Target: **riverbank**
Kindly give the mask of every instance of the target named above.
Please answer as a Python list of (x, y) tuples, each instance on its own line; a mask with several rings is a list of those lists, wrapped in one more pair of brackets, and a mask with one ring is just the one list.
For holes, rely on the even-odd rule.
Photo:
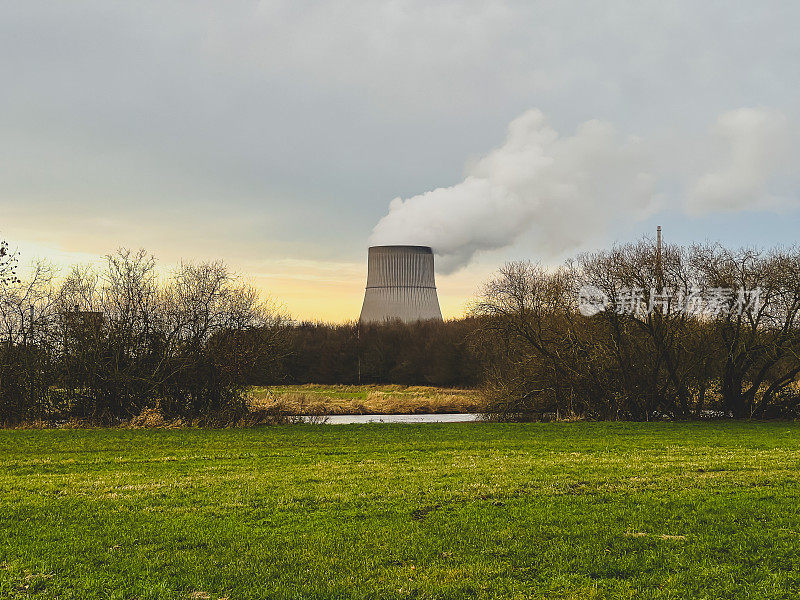
[(480, 411), (481, 400), (479, 391), (469, 389), (390, 385), (327, 385), (310, 384), (286, 386), (254, 387), (249, 390), (251, 408), (255, 410), (274, 410), (284, 414), (353, 415), (402, 414), (476, 413)]

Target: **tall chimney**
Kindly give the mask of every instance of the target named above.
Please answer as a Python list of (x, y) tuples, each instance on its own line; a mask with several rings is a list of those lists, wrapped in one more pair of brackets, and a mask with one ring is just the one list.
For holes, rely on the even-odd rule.
[(442, 320), (435, 284), (434, 271), (434, 258), (431, 248), (426, 246), (374, 246), (369, 248), (368, 257), (368, 273), (365, 295), (359, 323), (379, 323), (395, 320), (399, 320), (405, 323), (424, 320)]

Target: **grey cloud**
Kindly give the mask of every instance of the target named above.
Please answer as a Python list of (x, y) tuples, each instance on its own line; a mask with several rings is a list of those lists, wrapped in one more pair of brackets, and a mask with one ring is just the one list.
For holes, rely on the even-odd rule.
[[(42, 237), (79, 243), (79, 232), (64, 233), (62, 225), (75, 208), (131, 223), (130, 239), (145, 231), (151, 240), (185, 227), (181, 213), (212, 223), (222, 209), (258, 225), (214, 249), (221, 254), (247, 242), (257, 254), (283, 243), (296, 258), (356, 258), (391, 197), (413, 198), (428, 190), (453, 188), (465, 179), (464, 162), (502, 144), (503, 127), (530, 106), (541, 107), (556, 132), (576, 132), (576, 125), (595, 119), (647, 139), (692, 137), (723, 111), (739, 106), (770, 106), (793, 118), (800, 103), (795, 77), (800, 41), (793, 28), (800, 19), (800, 6), (792, 2), (477, 2), (150, 2), (110, 3), (103, 0), (63, 3), (25, 1), (4, 3), (0, 24), (0, 208), (6, 217), (35, 222), (37, 212), (66, 214), (57, 228), (41, 221)], [(544, 227), (560, 218), (543, 207), (531, 218), (535, 236), (559, 238), (547, 244), (571, 244), (569, 226)], [(186, 236), (186, 255), (204, 253), (202, 236)], [(513, 237), (517, 223), (510, 223), (506, 237)]]
[(726, 112), (720, 116), (715, 125), (714, 132), (718, 139), (717, 147), (708, 153), (711, 162), (721, 163), (714, 169), (702, 175), (694, 185), (689, 194), (687, 207), (690, 212), (696, 214), (719, 211), (740, 211), (775, 210), (800, 206), (799, 195), (782, 196), (772, 191), (771, 186), (777, 176), (789, 174), (794, 167), (800, 146), (796, 131), (782, 112), (766, 107), (742, 108)]

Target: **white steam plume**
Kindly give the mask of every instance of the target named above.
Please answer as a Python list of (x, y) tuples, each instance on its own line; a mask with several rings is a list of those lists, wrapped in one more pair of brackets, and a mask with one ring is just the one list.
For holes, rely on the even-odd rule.
[(467, 169), (465, 179), (454, 186), (436, 189), (407, 199), (396, 198), (391, 201), (388, 214), (378, 222), (370, 239), (371, 244), (415, 244), (431, 246), (438, 255), (437, 266), (445, 274), (467, 265), (477, 252), (508, 247), (530, 230), (535, 236), (535, 249), (541, 257), (552, 257), (580, 246), (587, 238), (602, 234), (611, 220), (644, 218), (654, 211), (653, 181), (638, 139), (620, 137), (609, 123), (594, 120), (583, 123), (572, 136), (562, 137), (548, 125), (541, 111), (532, 108), (510, 123), (505, 142)]

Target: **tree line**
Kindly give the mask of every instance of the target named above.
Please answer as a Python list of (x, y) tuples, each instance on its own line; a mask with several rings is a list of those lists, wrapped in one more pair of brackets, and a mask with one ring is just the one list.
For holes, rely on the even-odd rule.
[(645, 239), (577, 257), (554, 269), (530, 262), (507, 263), (477, 294), (466, 318), (450, 321), (371, 325), (294, 322), (219, 262), (185, 263), (164, 274), (150, 254), (122, 249), (106, 258), (100, 267), (75, 267), (63, 277), (45, 263), (35, 264), (24, 278), (16, 276), (14, 257), (0, 246), (0, 425), (30, 421), (77, 418), (100, 424), (126, 420), (152, 408), (168, 417), (211, 423), (230, 422), (246, 412), (248, 386), (296, 383), (346, 384), (383, 383), (479, 388), (487, 416), (501, 420), (532, 420), (546, 418), (616, 419), (621, 420), (796, 417), (800, 401), (800, 249), (729, 249), (719, 245), (661, 246)]
[(302, 322), (289, 327), (286, 333), (287, 350), (283, 364), (283, 378), (288, 383), (352, 384), (364, 383), (439, 386), (444, 387), (476, 387), (482, 382), (482, 366), (475, 344), (480, 324), (478, 319), (469, 317), (445, 322), (425, 321), (414, 323), (391, 322), (384, 324), (360, 325), (356, 323), (334, 324)]

